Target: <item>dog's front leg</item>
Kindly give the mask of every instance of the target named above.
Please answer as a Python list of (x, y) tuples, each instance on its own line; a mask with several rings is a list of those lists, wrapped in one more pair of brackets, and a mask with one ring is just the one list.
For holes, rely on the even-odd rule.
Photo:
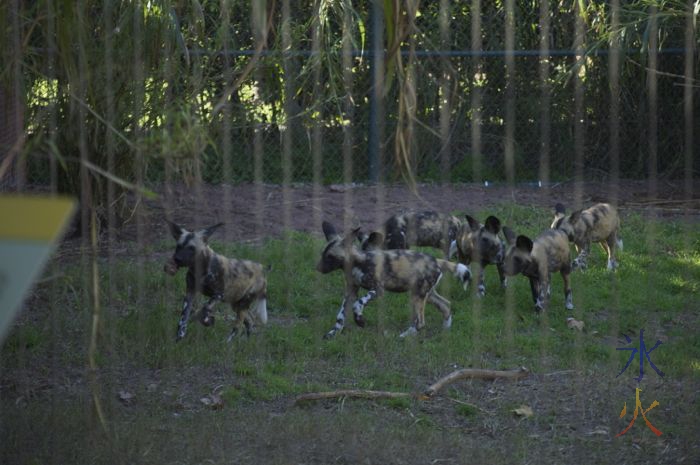
[(212, 326), (215, 322), (215, 318), (210, 314), (213, 309), (214, 305), (219, 302), (222, 298), (221, 294), (217, 294), (212, 296), (209, 301), (205, 304), (200, 313), (199, 319), (201, 323), (205, 326)]
[(486, 263), (481, 263), (479, 271), (478, 286), (478, 291), (477, 295), (480, 297), (484, 297), (486, 292), (486, 289), (484, 279)]
[(339, 310), (337, 315), (335, 324), (334, 324), (333, 328), (324, 335), (324, 339), (329, 339), (334, 337), (337, 333), (341, 332), (344, 327), (345, 319), (345, 315), (346, 299), (343, 299)]
[(188, 290), (183, 300), (183, 306), (180, 320), (179, 321), (176, 336), (176, 342), (183, 338), (185, 336), (187, 329), (187, 324), (190, 316), (192, 304), (194, 293)]
[(375, 290), (370, 290), (366, 295), (356, 300), (353, 304), (353, 314), (355, 323), (360, 327), (364, 328), (366, 323), (362, 314), (364, 307), (372, 300), (377, 297), (379, 291)]
[(538, 283), (538, 296), (535, 305), (536, 311), (540, 312), (544, 311), (547, 306), (549, 294), (550, 294), (550, 279), (549, 275), (545, 275)]
[(532, 298), (534, 303), (536, 304), (538, 300), (539, 295), (539, 291), (538, 280), (539, 279), (530, 277), (529, 280)]
[(353, 287), (348, 287), (346, 290), (345, 296), (342, 302), (336, 318), (336, 322), (332, 329), (325, 334), (324, 338), (327, 339), (331, 338), (343, 330), (345, 322), (345, 318), (348, 311), (355, 301), (357, 297), (357, 288)]
[(501, 287), (505, 289), (507, 286), (507, 279), (503, 262), (501, 262), (496, 264), (501, 284)]

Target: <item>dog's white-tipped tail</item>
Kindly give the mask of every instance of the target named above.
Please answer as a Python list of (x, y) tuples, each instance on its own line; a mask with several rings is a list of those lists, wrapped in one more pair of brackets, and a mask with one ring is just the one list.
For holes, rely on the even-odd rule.
[(623, 251), (623, 240), (620, 238), (618, 238), (616, 242), (617, 242), (617, 247), (619, 251)]
[(468, 287), (471, 280), (471, 271), (469, 267), (461, 263), (457, 263), (454, 275), (458, 278), (461, 283), (465, 291)]
[(465, 289), (471, 279), (471, 272), (469, 267), (461, 263), (457, 263), (451, 262), (444, 260), (438, 259), (438, 263), (440, 267), (443, 272), (449, 272), (453, 274), (457, 278), (458, 278), (465, 288)]
[(268, 319), (267, 310), (266, 299), (264, 298), (257, 301), (255, 305), (255, 312), (260, 323), (262, 324), (266, 324)]

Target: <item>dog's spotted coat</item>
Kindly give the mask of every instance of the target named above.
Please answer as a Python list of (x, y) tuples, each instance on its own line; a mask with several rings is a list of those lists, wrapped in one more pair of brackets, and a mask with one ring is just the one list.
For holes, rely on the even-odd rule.
[(451, 244), (456, 238), (461, 222), (454, 216), (433, 211), (422, 211), (420, 212), (410, 212), (394, 215), (389, 218), (378, 232), (384, 238), (383, 243), (375, 243), (373, 247), (388, 249), (407, 249), (413, 246), (424, 246), (437, 248), (443, 251), (445, 258), (449, 258), (449, 252)]
[(478, 296), (484, 296), (486, 291), (484, 280), (485, 267), (491, 264), (495, 264), (499, 274), (501, 286), (505, 288), (507, 280), (503, 266), (505, 255), (505, 243), (498, 235), (501, 229), (501, 221), (494, 216), (489, 216), (484, 225), (469, 215), (465, 215), (467, 222), (462, 224), (459, 229), (455, 240), (450, 248), (456, 250), (458, 261), (468, 266), (474, 261), (480, 265), (478, 283)]
[[(426, 302), (433, 304), (443, 314), (443, 327), (450, 328), (452, 319), (449, 301), (437, 293), (436, 288), (444, 272), (451, 272), (466, 286), (471, 277), (471, 272), (467, 266), (438, 259), (430, 255), (408, 250), (381, 250), (364, 244), (362, 249), (355, 246), (355, 241), (358, 237), (359, 228), (346, 236), (339, 235), (332, 224), (324, 221), (323, 229), (327, 242), (316, 269), (323, 274), (338, 270), (343, 270), (346, 283), (345, 295), (337, 315), (335, 324), (325, 337), (333, 337), (344, 328), (347, 313), (352, 309), (355, 322), (360, 327), (366, 326), (363, 314), (364, 307), (372, 300), (382, 296), (385, 291), (410, 293), (412, 315), (410, 327), (400, 335), (403, 337), (414, 334), (425, 325), (424, 311)], [(384, 240), (379, 232), (372, 233), (370, 242), (376, 244), (380, 243)], [(358, 297), (359, 288), (367, 289), (368, 293), (362, 297)]]
[(549, 229), (538, 236), (534, 241), (523, 235), (518, 236), (508, 227), (502, 228), (508, 244), (504, 268), (507, 275), (512, 276), (521, 273), (529, 279), (536, 311), (542, 311), (546, 310), (551, 290), (551, 273), (559, 271), (564, 282), (565, 304), (567, 310), (574, 309), (570, 283), (571, 263), (569, 243), (566, 233), (556, 229)]
[(578, 255), (573, 262), (573, 267), (583, 269), (587, 268), (587, 258), (590, 252), (590, 244), (597, 241), (606, 253), (608, 258), (607, 263), (607, 270), (615, 270), (618, 266), (616, 255), (616, 250), (622, 250), (623, 244), (619, 236), (620, 220), (617, 210), (612, 205), (605, 203), (599, 203), (587, 209), (575, 211), (569, 215), (566, 215), (564, 206), (559, 202), (555, 207), (555, 216), (551, 227), (565, 232), (571, 242), (575, 244)]
[(259, 321), (264, 325), (267, 321), (266, 287), (267, 281), (261, 264), (247, 260), (231, 259), (215, 253), (207, 244), (209, 237), (222, 223), (196, 232), (191, 232), (174, 223), (168, 221), (170, 232), (177, 242), (174, 254), (165, 266), (165, 271), (173, 276), (179, 268), (187, 267), (186, 284), (186, 294), (183, 301), (181, 316), (177, 327), (176, 340), (180, 340), (185, 336), (194, 298), (198, 292), (209, 298), (199, 314), (199, 321), (206, 326), (214, 325), (214, 316), (210, 314), (218, 302), (227, 302), (238, 317), (227, 340), (236, 336), (243, 325), (247, 334), (251, 333), (253, 321), (249, 310), (253, 310)]

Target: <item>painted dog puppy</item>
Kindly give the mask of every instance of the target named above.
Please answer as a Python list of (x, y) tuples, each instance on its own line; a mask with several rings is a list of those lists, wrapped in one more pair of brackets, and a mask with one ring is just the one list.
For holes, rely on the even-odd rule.
[(566, 216), (564, 204), (557, 203), (555, 207), (555, 216), (551, 228), (560, 229), (567, 233), (570, 241), (574, 243), (578, 255), (573, 262), (573, 268), (587, 268), (586, 259), (589, 254), (591, 242), (599, 242), (608, 256), (607, 270), (615, 270), (618, 266), (615, 256), (616, 247), (622, 250), (623, 246), (622, 240), (618, 238), (620, 223), (617, 211), (612, 205), (605, 203), (599, 203), (587, 209), (576, 211)]
[(380, 231), (385, 237), (383, 248), (388, 249), (407, 249), (413, 246), (427, 246), (437, 248), (443, 251), (445, 258), (449, 258), (450, 245), (455, 239), (461, 223), (459, 219), (454, 216), (433, 211), (423, 211), (421, 212), (409, 212), (392, 216), (386, 221)]
[[(352, 309), (356, 324), (361, 327), (366, 326), (362, 313), (365, 306), (372, 300), (383, 295), (385, 291), (409, 293), (412, 307), (412, 317), (410, 327), (400, 335), (403, 337), (414, 334), (425, 325), (424, 313), (426, 301), (434, 305), (443, 315), (443, 328), (451, 327), (452, 317), (449, 301), (437, 293), (436, 288), (444, 272), (449, 272), (456, 276), (465, 286), (472, 274), (467, 266), (439, 259), (427, 254), (408, 250), (383, 250), (377, 247), (384, 241), (382, 234), (374, 231), (366, 241), (376, 246), (362, 250), (355, 246), (354, 242), (359, 232), (359, 228), (344, 236), (339, 235), (333, 225), (323, 221), (323, 229), (327, 242), (317, 266), (317, 271), (325, 274), (336, 270), (342, 270), (345, 277), (345, 294), (334, 327), (326, 334), (326, 338), (333, 337), (344, 328), (346, 315)], [(358, 292), (360, 288), (368, 289), (368, 293), (364, 297), (358, 298)]]
[(569, 241), (566, 233), (557, 229), (549, 229), (538, 236), (534, 241), (523, 235), (516, 236), (510, 228), (504, 226), (503, 230), (508, 244), (504, 267), (507, 275), (512, 276), (520, 273), (529, 278), (532, 295), (536, 311), (544, 311), (547, 306), (550, 291), (551, 273), (559, 271), (564, 281), (565, 305), (568, 310), (574, 309), (570, 284), (571, 262)]
[(503, 263), (505, 256), (505, 243), (498, 235), (501, 229), (501, 221), (494, 216), (489, 216), (483, 226), (473, 217), (466, 215), (467, 222), (462, 224), (458, 231), (456, 239), (451, 246), (451, 249), (456, 248), (458, 261), (466, 265), (470, 265), (472, 261), (478, 262), (480, 266), (478, 284), (478, 296), (484, 296), (486, 290), (484, 282), (484, 269), (489, 264), (496, 264), (502, 287), (506, 287), (506, 278)]
[(184, 267), (188, 269), (186, 277), (186, 290), (181, 317), (177, 329), (176, 342), (185, 336), (194, 296), (198, 292), (209, 298), (199, 316), (200, 322), (206, 326), (214, 325), (214, 316), (210, 315), (215, 304), (220, 301), (228, 303), (237, 315), (237, 319), (227, 341), (232, 341), (243, 325), (248, 336), (254, 324), (249, 311), (253, 309), (259, 321), (264, 325), (267, 321), (266, 290), (267, 282), (262, 265), (246, 260), (231, 259), (215, 253), (207, 244), (209, 237), (223, 222), (196, 232), (191, 232), (174, 223), (168, 221), (170, 232), (177, 243), (174, 255), (165, 265), (164, 270), (171, 275), (176, 274), (179, 268)]

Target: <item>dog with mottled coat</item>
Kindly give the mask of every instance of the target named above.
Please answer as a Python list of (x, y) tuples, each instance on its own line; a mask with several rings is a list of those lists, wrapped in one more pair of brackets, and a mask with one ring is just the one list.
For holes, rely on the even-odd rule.
[(408, 249), (413, 246), (423, 246), (436, 248), (443, 251), (445, 258), (449, 258), (450, 245), (455, 239), (461, 224), (460, 220), (455, 216), (434, 211), (422, 211), (418, 212), (408, 212), (394, 215), (386, 220), (379, 232), (384, 236), (384, 242), (376, 246), (391, 250), (396, 249)]
[(622, 250), (623, 244), (619, 236), (620, 221), (618, 213), (614, 206), (607, 203), (601, 203), (594, 205), (589, 208), (575, 211), (567, 216), (563, 203), (557, 203), (555, 207), (555, 215), (551, 227), (555, 229), (560, 229), (566, 233), (570, 242), (574, 243), (578, 256), (574, 259), (572, 264), (574, 269), (585, 269), (587, 265), (586, 261), (590, 251), (590, 244), (598, 241), (608, 257), (607, 270), (614, 270), (619, 266), (616, 257), (616, 250)]
[(186, 333), (195, 294), (200, 293), (209, 298), (199, 314), (199, 321), (206, 326), (214, 325), (214, 317), (211, 313), (216, 303), (221, 302), (228, 303), (238, 317), (227, 340), (230, 342), (240, 331), (243, 326), (248, 336), (253, 328), (252, 312), (263, 325), (267, 322), (267, 281), (262, 265), (253, 261), (230, 258), (215, 253), (208, 245), (208, 240), (211, 235), (223, 222), (193, 233), (174, 223), (166, 220), (173, 238), (177, 241), (175, 252), (170, 260), (165, 264), (164, 271), (171, 275), (175, 275), (179, 268), (187, 268), (186, 289), (181, 316), (177, 328), (176, 341), (182, 339)]
[[(382, 250), (381, 245), (384, 241), (383, 235), (378, 232), (371, 233), (364, 243), (362, 248), (355, 246), (360, 232), (359, 227), (346, 235), (340, 235), (331, 223), (323, 222), (322, 226), (327, 242), (317, 266), (317, 271), (325, 274), (342, 269), (345, 279), (345, 294), (333, 328), (325, 335), (326, 339), (332, 337), (343, 330), (347, 314), (352, 310), (355, 323), (362, 328), (366, 324), (363, 314), (364, 307), (372, 300), (383, 295), (385, 291), (410, 294), (412, 313), (411, 324), (407, 330), (401, 333), (401, 337), (415, 334), (425, 326), (425, 305), (428, 301), (442, 313), (444, 329), (450, 328), (452, 321), (451, 305), (449, 301), (437, 293), (437, 286), (444, 273), (449, 272), (459, 279), (464, 286), (472, 275), (467, 266), (436, 258), (430, 255), (410, 250)], [(357, 297), (360, 287), (369, 291), (362, 297)]]
[(501, 221), (494, 216), (489, 216), (483, 225), (472, 216), (466, 215), (466, 222), (460, 226), (455, 240), (451, 246), (450, 250), (456, 250), (458, 262), (469, 266), (473, 261), (479, 263), (478, 294), (481, 297), (485, 295), (486, 289), (484, 281), (485, 267), (490, 264), (496, 265), (500, 278), (501, 286), (505, 289), (507, 281), (503, 264), (505, 256), (505, 242), (498, 236), (501, 229)]
[(534, 241), (524, 235), (517, 235), (509, 227), (502, 227), (508, 245), (504, 266), (504, 270), (508, 276), (522, 274), (529, 279), (533, 301), (537, 312), (543, 311), (547, 308), (549, 297), (551, 293), (551, 274), (559, 271), (564, 282), (565, 306), (567, 310), (573, 310), (572, 290), (570, 285), (571, 257), (568, 237), (565, 232), (557, 229), (548, 229), (536, 237)]

